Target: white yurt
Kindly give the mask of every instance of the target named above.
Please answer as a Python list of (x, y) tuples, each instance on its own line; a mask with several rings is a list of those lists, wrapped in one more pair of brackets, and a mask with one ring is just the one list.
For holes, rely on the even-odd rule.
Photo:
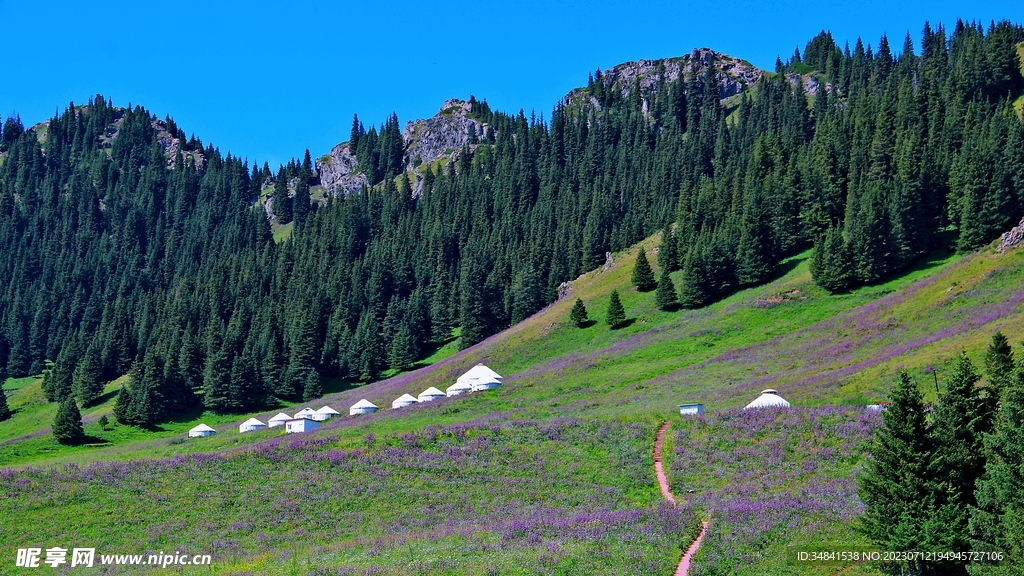
[(776, 408), (789, 407), (790, 403), (781, 397), (776, 389), (764, 389), (760, 396), (745, 406), (745, 409), (760, 408)]
[(379, 407), (365, 399), (362, 399), (350, 407), (350, 415), (356, 415), (373, 413), (377, 411)]
[(188, 437), (192, 438), (197, 437), (202, 437), (211, 436), (216, 434), (216, 430), (204, 424), (201, 424), (191, 429), (188, 433)]
[(418, 399), (419, 402), (423, 402), (432, 401), (436, 399), (446, 397), (446, 393), (441, 391), (434, 387), (430, 387), (419, 394)]
[(446, 389), (446, 396), (451, 397), (456, 396), (464, 393), (473, 392), (473, 387), (469, 383), (463, 382), (457, 382)]
[(273, 417), (267, 422), (270, 428), (281, 426), (287, 421), (292, 419), (292, 417), (284, 413), (279, 413)]
[(395, 409), (406, 407), (418, 403), (417, 398), (409, 394), (404, 394), (392, 402), (392, 408)]
[(483, 364), (477, 364), (457, 379), (457, 382), (465, 382), (471, 384), (475, 380), (487, 379), (490, 380), (497, 380), (499, 383), (503, 381), (503, 377)]
[(340, 415), (341, 414), (329, 406), (325, 406), (315, 411), (312, 417), (313, 420), (320, 421), (325, 421)]
[(502, 386), (502, 382), (496, 378), (491, 378), (485, 377), (471, 381), (472, 392), (489, 390), (499, 388)]
[(243, 422), (239, 427), (239, 432), (242, 433), (265, 429), (267, 428), (267, 424), (255, 418), (251, 418)]
[(316, 411), (309, 407), (308, 407), (301, 410), (295, 414), (294, 418), (307, 418), (312, 419)]
[(285, 429), (286, 433), (298, 433), (316, 430), (320, 425), (320, 423), (308, 418), (294, 418), (296, 419), (291, 419), (285, 422)]

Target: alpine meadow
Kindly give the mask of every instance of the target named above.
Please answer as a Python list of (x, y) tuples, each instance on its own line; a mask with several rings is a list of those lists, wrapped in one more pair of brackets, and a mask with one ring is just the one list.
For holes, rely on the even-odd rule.
[(277, 168), (242, 159), (188, 134), (176, 121), (97, 94), (38, 124), (7, 116), (0, 137), (0, 338), (0, 574), (27, 574), (73, 547), (96, 549), (89, 567), (53, 560), (62, 573), (157, 574), (149, 555), (210, 555), (210, 564), (173, 564), (180, 574), (267, 575), (1024, 575), (1024, 237), (1024, 25), (957, 21), (953, 27), (926, 22), (920, 38), (840, 45), (824, 30), (769, 71), (706, 47), (662, 60), (639, 60), (595, 72), (544, 115), (501, 112), (476, 96), (445, 101), (434, 117), (401, 124), (395, 113), (376, 125), (354, 115), (347, 140), (328, 151), (304, 151)]

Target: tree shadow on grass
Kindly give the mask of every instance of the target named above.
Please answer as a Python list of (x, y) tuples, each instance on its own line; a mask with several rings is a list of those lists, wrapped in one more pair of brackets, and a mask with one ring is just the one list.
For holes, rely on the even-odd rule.
[(587, 320), (577, 324), (577, 327), (581, 329), (586, 329), (594, 326), (598, 323), (594, 320)]
[(619, 330), (633, 325), (638, 320), (635, 318), (629, 318), (619, 323), (614, 326), (610, 327), (610, 329), (615, 330)]
[(112, 390), (94, 399), (91, 403), (83, 407), (87, 408), (91, 408), (102, 404), (114, 398), (119, 394), (119, 390)]

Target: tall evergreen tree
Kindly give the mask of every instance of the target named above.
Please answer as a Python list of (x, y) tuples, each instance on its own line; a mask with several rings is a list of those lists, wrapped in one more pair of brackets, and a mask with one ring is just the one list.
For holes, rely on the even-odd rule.
[[(866, 506), (862, 520), (862, 529), (870, 540), (887, 550), (922, 550), (926, 540), (926, 525), (937, 519), (932, 503), (937, 488), (932, 467), (933, 449), (926, 414), (926, 406), (916, 384), (906, 372), (901, 372), (897, 383), (890, 394), (888, 408), (882, 413), (883, 425), (875, 431), (870, 448), (871, 457), (867, 462), (864, 474), (860, 477), (859, 494)], [(906, 567), (913, 573), (921, 573), (928, 564), (914, 560)]]
[(272, 197), (272, 208), (275, 219), (278, 224), (286, 224), (291, 222), (293, 218), (292, 202), (289, 197), (288, 186), (288, 178), (283, 166), (276, 174)]
[(679, 304), (678, 296), (674, 284), (671, 279), (667, 268), (663, 268), (657, 284), (656, 295), (656, 304), (659, 309), (663, 311), (670, 311), (676, 309)]
[(582, 327), (584, 323), (588, 321), (588, 314), (585, 306), (583, 302), (580, 298), (577, 298), (570, 312), (569, 320), (578, 327)]
[(1002, 390), (1010, 384), (1015, 376), (1015, 367), (1013, 353), (1006, 336), (1001, 332), (996, 332), (993, 336), (990, 344), (987, 349), (985, 357), (985, 370), (990, 391), (997, 404)]
[(82, 441), (85, 437), (82, 422), (81, 414), (74, 398), (69, 394), (60, 404), (53, 420), (52, 429), (54, 437), (57, 441), (63, 444), (73, 444)]
[(1003, 389), (1003, 397), (992, 433), (983, 438), (987, 454), (984, 473), (978, 480), (975, 495), (977, 506), (971, 509), (970, 530), (974, 550), (991, 550), (1004, 552), (1005, 557), (1001, 563), (985, 563), (972, 567), (973, 573), (981, 576), (1019, 575), (1024, 564), (1024, 365), (1018, 365), (1014, 375)]
[(625, 322), (626, 316), (624, 308), (617, 290), (613, 290), (610, 296), (609, 303), (606, 315), (606, 323), (613, 329), (618, 327)]
[(315, 369), (310, 369), (304, 383), (303, 392), (303, 402), (308, 402), (312, 400), (323, 396), (323, 391), (319, 374)]
[(657, 284), (653, 271), (646, 256), (646, 251), (641, 244), (632, 274), (631, 281), (639, 291), (644, 292), (652, 290), (656, 288)]
[(91, 346), (74, 370), (72, 378), (72, 392), (80, 404), (84, 407), (89, 406), (103, 394), (104, 384), (102, 380), (102, 368), (99, 362), (98, 352)]

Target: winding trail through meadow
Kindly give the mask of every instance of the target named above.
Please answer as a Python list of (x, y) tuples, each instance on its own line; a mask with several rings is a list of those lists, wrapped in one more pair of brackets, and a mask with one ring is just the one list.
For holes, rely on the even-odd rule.
[[(675, 507), (677, 503), (673, 495), (670, 491), (661, 456), (663, 437), (669, 426), (669, 422), (667, 420), (657, 431), (654, 447), (654, 466), (657, 479), (663, 497)], [(673, 576), (687, 576), (689, 571), (692, 559), (699, 547), (708, 529), (708, 522), (704, 520), (700, 533), (688, 548), (681, 559)]]

